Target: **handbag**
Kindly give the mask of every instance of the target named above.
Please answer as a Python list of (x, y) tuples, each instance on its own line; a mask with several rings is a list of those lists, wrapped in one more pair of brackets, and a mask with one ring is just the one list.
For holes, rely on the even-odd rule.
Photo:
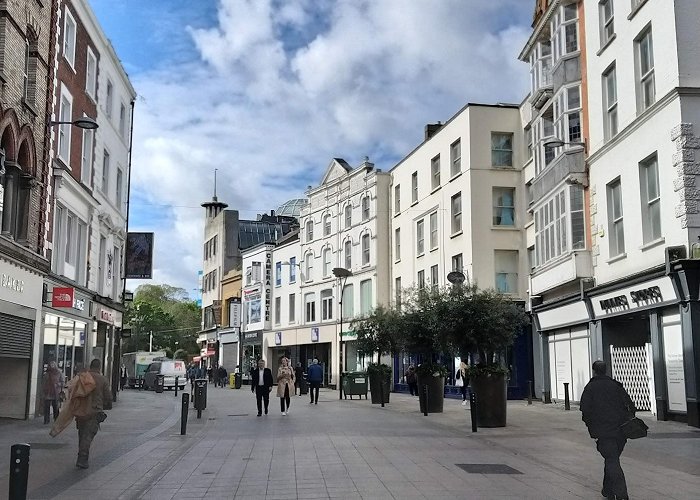
[(636, 439), (646, 437), (648, 428), (644, 421), (637, 417), (632, 417), (626, 422), (621, 425), (620, 429), (624, 435), (628, 439)]

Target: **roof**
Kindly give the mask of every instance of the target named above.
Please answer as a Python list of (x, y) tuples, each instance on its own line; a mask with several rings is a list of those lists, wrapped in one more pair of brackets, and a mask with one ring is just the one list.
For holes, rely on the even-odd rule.
[(287, 216), (299, 217), (302, 208), (308, 203), (308, 199), (302, 198), (304, 199), (292, 199), (287, 201), (280, 206), (276, 211), (276, 215)]

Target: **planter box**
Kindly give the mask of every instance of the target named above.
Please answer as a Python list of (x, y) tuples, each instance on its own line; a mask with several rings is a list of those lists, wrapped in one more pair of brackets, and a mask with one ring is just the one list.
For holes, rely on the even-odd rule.
[(443, 413), (445, 381), (444, 377), (422, 376), (418, 376), (417, 382), (418, 383), (420, 411), (425, 414), (426, 406), (424, 388), (427, 384), (428, 393), (427, 410), (428, 413)]
[(505, 374), (489, 374), (475, 377), (471, 379), (471, 387), (476, 396), (477, 404), (477, 418), (479, 427), (506, 427), (507, 395), (507, 379)]
[(389, 403), (391, 383), (391, 373), (385, 375), (373, 374), (369, 375), (369, 384), (372, 404), (382, 404), (382, 395), (383, 395), (384, 403)]

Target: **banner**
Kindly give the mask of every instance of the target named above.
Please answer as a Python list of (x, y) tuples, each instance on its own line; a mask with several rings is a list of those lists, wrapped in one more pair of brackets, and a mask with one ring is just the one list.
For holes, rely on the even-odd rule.
[(134, 233), (130, 232), (127, 236), (126, 255), (125, 259), (126, 263), (126, 269), (125, 278), (130, 279), (152, 279), (153, 247), (154, 233)]

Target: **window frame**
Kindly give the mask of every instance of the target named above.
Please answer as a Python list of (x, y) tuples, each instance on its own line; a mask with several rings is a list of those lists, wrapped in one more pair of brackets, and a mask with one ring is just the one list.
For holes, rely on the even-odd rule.
[(104, 147), (103, 151), (102, 176), (101, 191), (105, 197), (109, 198), (109, 189), (111, 169), (111, 155), (108, 149)]
[(421, 220), (416, 221), (416, 246), (417, 256), (424, 255), (425, 251), (425, 243), (424, 239), (425, 237), (425, 233), (424, 229), (425, 229), (424, 219), (419, 219)]
[(315, 304), (316, 306), (315, 296), (315, 292), (309, 292), (304, 295), (304, 310), (305, 312), (304, 317), (305, 323), (314, 323), (316, 320), (316, 311)]
[(394, 260), (398, 262), (401, 258), (401, 228), (396, 228), (394, 232)]
[[(63, 38), (62, 51), (64, 59), (67, 61), (73, 71), (75, 72), (76, 43), (77, 41), (77, 24), (70, 10), (66, 5), (64, 9), (65, 16), (63, 26)], [(69, 41), (69, 37), (65, 36), (69, 33), (68, 26), (69, 20), (72, 24), (72, 31), (71, 36), (72, 40)], [(69, 43), (73, 46), (68, 47)]]
[[(614, 23), (614, 5), (613, 0), (599, 0), (599, 20), (600, 42), (600, 46), (603, 47), (607, 45), (615, 36)], [(609, 13), (605, 10), (609, 7)]]
[[(98, 67), (97, 58), (89, 45), (86, 51), (86, 77), (85, 90), (87, 95), (94, 101), (96, 101), (97, 81), (98, 76), (97, 73)], [(91, 63), (93, 64), (92, 73), (90, 69)]]
[(344, 259), (345, 269), (350, 270), (352, 266), (352, 240), (349, 238), (344, 241), (343, 245)]
[(115, 183), (115, 201), (118, 211), (122, 213), (123, 201), (123, 179), (124, 175), (123, 170), (120, 166), (117, 166), (116, 178)]
[(311, 217), (306, 221), (305, 225), (306, 241), (309, 242), (313, 241), (314, 235), (314, 223), (312, 218)]
[(107, 78), (106, 86), (105, 91), (105, 104), (104, 108), (106, 116), (111, 119), (113, 112), (114, 90), (114, 85), (110, 78)]
[(400, 184), (397, 184), (394, 188), (394, 208), (395, 214), (401, 213), (400, 212)]
[(432, 287), (438, 287), (439, 285), (439, 264), (435, 264), (431, 266), (430, 271), (430, 282)]
[(58, 130), (58, 138), (57, 157), (70, 169), (70, 162), (72, 139), (72, 121), (73, 107), (72, 109), (73, 99), (72, 95), (63, 83), (61, 87), (60, 106), (58, 116), (58, 120), (65, 123), (60, 124)]
[(281, 323), (281, 298), (282, 297), (279, 296), (275, 297), (274, 312), (274, 324), (276, 325), (280, 325)]
[(330, 276), (332, 272), (332, 267), (331, 250), (330, 246), (323, 249), (323, 276), (326, 277)]
[(330, 214), (325, 214), (324, 217), (323, 221), (324, 227), (324, 237), (330, 236), (332, 229), (332, 219)]
[[(607, 184), (606, 188), (607, 196), (608, 214), (607, 214), (609, 233), (609, 256), (611, 259), (625, 255), (624, 220), (624, 210), (621, 181), (621, 177), (618, 177)], [(616, 209), (619, 207), (620, 214), (616, 214)], [(616, 192), (619, 198), (616, 201)]]
[[(373, 309), (373, 288), (372, 279), (371, 278), (360, 281), (359, 285), (360, 289), (360, 314), (364, 316), (370, 313)], [(362, 294), (365, 290), (368, 296)]]
[(441, 186), (440, 179), (440, 154), (435, 155), (430, 161), (431, 181), (431, 192), (437, 189)]
[[(492, 227), (507, 227), (512, 228), (516, 227), (516, 201), (515, 203), (516, 188), (507, 186), (492, 186), (492, 206), (493, 210), (492, 223)], [(509, 210), (512, 215), (510, 224), (503, 223), (504, 218), (503, 213)], [(507, 205), (503, 204), (504, 195), (506, 192), (510, 192), (511, 198), (511, 205)], [(496, 220), (500, 218), (500, 223)]]
[[(450, 199), (450, 211), (451, 233), (452, 236), (458, 234), (463, 230), (462, 221), (462, 215), (463, 211), (462, 208), (461, 191), (454, 194)], [(459, 206), (456, 210), (455, 201), (459, 199)]]
[[(618, 114), (618, 100), (617, 89), (616, 64), (614, 61), (604, 72), (602, 76), (602, 91), (603, 99), (602, 99), (604, 119), (604, 140), (608, 141), (617, 135), (619, 131)], [(611, 93), (614, 100), (611, 103)]]
[[(637, 112), (642, 113), (656, 102), (655, 75), (652, 26), (649, 23), (634, 40), (635, 52), (635, 66), (636, 80), (635, 85), (637, 93)], [(648, 53), (649, 59), (646, 63), (650, 66), (645, 73), (643, 69), (642, 49), (646, 40), (648, 40)], [(651, 95), (646, 94), (651, 89)]]
[(459, 138), (450, 145), (450, 178), (454, 177), (460, 173), (461, 173), (461, 138)]
[(439, 245), (439, 234), (438, 230), (439, 226), (438, 216), (438, 212), (434, 210), (429, 216), (429, 225), (430, 237), (429, 241), (430, 245), (430, 250), (436, 250)]
[(418, 202), (418, 172), (416, 171), (412, 173), (411, 181), (412, 185), (412, 204)]
[(288, 294), (288, 305), (289, 309), (288, 314), (288, 321), (290, 324), (295, 322), (296, 321), (295, 314), (295, 310), (296, 294), (294, 293), (290, 293), (292, 294)]
[(424, 270), (420, 270), (417, 272), (417, 276), (416, 285), (419, 290), (421, 290), (425, 288), (425, 274)]
[(333, 320), (333, 291), (330, 289), (325, 289), (320, 291), (321, 309), (321, 321), (329, 321)]
[(314, 258), (313, 252), (308, 252), (305, 256), (305, 277), (304, 281), (308, 282), (313, 280), (313, 276)]
[(463, 272), (464, 268), (463, 257), (463, 253), (459, 253), (454, 255), (451, 258), (451, 263), (452, 271), (454, 271)]
[(352, 203), (350, 202), (345, 205), (344, 209), (345, 229), (348, 229), (352, 227)]
[(370, 265), (370, 253), (371, 239), (369, 233), (364, 233), (361, 238), (362, 264), (364, 266)]
[[(647, 244), (663, 239), (663, 223), (661, 215), (661, 193), (659, 177), (658, 155), (656, 152), (639, 162), (640, 195), (642, 219), (642, 225), (643, 243)], [(650, 193), (649, 173), (653, 171), (654, 175), (654, 182), (657, 193)], [(658, 221), (658, 225), (654, 223)]]
[(81, 156), (81, 182), (86, 186), (91, 187), (92, 183), (92, 170), (94, 147), (94, 129), (83, 129), (82, 133)]
[[(510, 132), (491, 131), (491, 166), (495, 168), (514, 168), (514, 134)], [(494, 140), (499, 137), (505, 138), (510, 140), (510, 149), (503, 147), (496, 147), (500, 144), (495, 144)], [(503, 163), (496, 159), (501, 155), (504, 155), (510, 159), (507, 162)]]
[[(520, 255), (518, 250), (502, 249), (494, 249), (494, 287), (496, 291), (502, 294), (517, 295), (519, 286), (519, 259)], [(499, 270), (498, 257), (499, 253), (505, 255), (514, 256), (515, 260), (508, 259), (509, 263), (513, 264), (515, 272), (508, 270)], [(502, 289), (498, 284), (505, 282), (506, 289)], [(499, 276), (505, 276), (504, 280), (499, 280)]]
[(289, 277), (289, 283), (291, 284), (296, 282), (296, 271), (297, 267), (296, 258), (294, 255), (294, 257), (290, 257), (289, 264), (290, 264)]
[(282, 285), (282, 262), (278, 260), (275, 264), (275, 286), (278, 287)]
[(368, 221), (370, 217), (370, 199), (369, 195), (366, 195), (362, 197), (361, 204), (361, 218), (362, 222)]

